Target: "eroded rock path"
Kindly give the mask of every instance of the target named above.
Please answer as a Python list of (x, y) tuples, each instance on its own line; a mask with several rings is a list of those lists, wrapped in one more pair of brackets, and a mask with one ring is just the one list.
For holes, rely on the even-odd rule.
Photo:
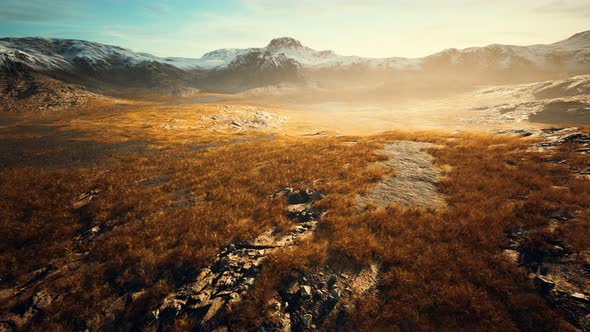
[(418, 207), (422, 208), (435, 207), (443, 202), (437, 191), (436, 183), (441, 175), (436, 171), (433, 164), (433, 157), (424, 150), (435, 145), (425, 142), (401, 141), (393, 144), (387, 144), (381, 152), (389, 158), (383, 162), (383, 166), (393, 169), (394, 175), (381, 182), (369, 191), (368, 195), (359, 197), (357, 201), (357, 206), (361, 209), (372, 203), (381, 208), (393, 203), (397, 204), (403, 207)]
[(286, 197), (290, 205), (288, 213), (298, 224), (292, 231), (284, 233), (277, 229), (270, 229), (250, 241), (243, 243), (233, 243), (222, 249), (216, 257), (212, 264), (202, 270), (194, 282), (178, 289), (169, 294), (157, 308), (151, 312), (146, 322), (147, 327), (157, 328), (185, 313), (197, 319), (199, 330), (212, 330), (220, 326), (223, 322), (228, 305), (236, 304), (242, 300), (252, 286), (264, 260), (268, 255), (280, 249), (294, 245), (298, 241), (310, 236), (315, 232), (321, 212), (314, 208), (313, 203), (323, 197), (321, 193), (311, 190), (305, 190), (295, 191), (289, 187), (272, 195), (271, 198)]

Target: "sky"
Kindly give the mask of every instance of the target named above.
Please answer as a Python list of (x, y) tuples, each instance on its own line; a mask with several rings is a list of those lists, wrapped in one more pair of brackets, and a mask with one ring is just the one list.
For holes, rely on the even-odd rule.
[(103, 0), (99, 1), (81, 0), (0, 0), (0, 36), (9, 37), (32, 36), (81, 39), (116, 45), (161, 56), (199, 57), (209, 51), (221, 48), (264, 47), (272, 38), (288, 36), (299, 40), (305, 45), (318, 50), (331, 49), (340, 54), (373, 57), (421, 57), (449, 48), (463, 48), (497, 43), (520, 45), (557, 42), (577, 32), (590, 30), (590, 0), (325, 0), (177, 0)]

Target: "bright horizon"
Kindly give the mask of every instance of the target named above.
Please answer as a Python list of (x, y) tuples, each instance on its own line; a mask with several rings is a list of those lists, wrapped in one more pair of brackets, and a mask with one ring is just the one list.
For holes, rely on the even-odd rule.
[(590, 28), (590, 2), (581, 0), (505, 1), (458, 0), (448, 1), (420, 0), (416, 1), (352, 0), (339, 1), (329, 0), (319, 4), (312, 1), (230, 0), (212, 2), (202, 1), (144, 1), (134, 0), (121, 3), (115, 0), (89, 1), (58, 0), (48, 4), (44, 1), (34, 0), (21, 3), (11, 0), (0, 0), (0, 30), (5, 37), (39, 37), (80, 39), (115, 45), (160, 56), (172, 56), (197, 58), (210, 51), (221, 48), (263, 47), (274, 37), (291, 37), (316, 50), (329, 49), (343, 55), (355, 55), (369, 57), (423, 57), (447, 48), (463, 48), (493, 44), (531, 45), (553, 43)]

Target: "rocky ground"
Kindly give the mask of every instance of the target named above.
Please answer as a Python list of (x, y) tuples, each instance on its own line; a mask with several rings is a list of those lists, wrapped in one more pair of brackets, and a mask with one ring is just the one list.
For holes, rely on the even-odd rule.
[[(572, 322), (579, 328), (585, 331), (590, 331), (590, 254), (586, 252), (577, 252), (565, 243), (563, 235), (558, 230), (560, 225), (575, 221), (579, 217), (579, 212), (567, 210), (567, 208), (551, 212), (551, 221), (547, 226), (533, 228), (521, 227), (509, 230), (507, 234), (507, 244), (503, 250), (507, 258), (522, 268), (535, 283), (539, 291), (551, 305), (557, 308)], [(582, 155), (590, 154), (590, 135), (581, 132), (578, 128), (558, 128), (535, 130), (524, 130), (508, 131), (522, 136), (543, 138), (530, 149), (544, 153), (550, 153), (565, 145), (575, 144), (580, 147), (574, 151)], [(590, 168), (582, 169), (574, 168), (572, 172), (583, 178), (590, 178)], [(565, 163), (567, 160), (554, 160), (555, 163)]]
[[(289, 204), (287, 214), (296, 224), (294, 230), (284, 232), (279, 229), (270, 229), (250, 241), (242, 243), (233, 243), (221, 250), (212, 264), (201, 271), (194, 282), (179, 289), (168, 295), (158, 308), (154, 309), (146, 319), (146, 329), (156, 329), (183, 314), (197, 317), (199, 327), (203, 330), (213, 330), (223, 325), (226, 319), (225, 314), (227, 308), (240, 302), (254, 282), (266, 257), (279, 249), (295, 245), (301, 240), (312, 235), (315, 231), (322, 212), (314, 207), (314, 203), (322, 199), (322, 194), (313, 190), (294, 190), (290, 188), (285, 188), (271, 195), (270, 199), (286, 199)], [(311, 286), (302, 286), (295, 291), (301, 290), (302, 296), (311, 296)]]
[[(248, 242), (232, 244), (222, 249), (210, 266), (202, 270), (194, 282), (170, 293), (159, 307), (154, 309), (146, 319), (146, 328), (155, 330), (162, 327), (184, 314), (197, 319), (200, 330), (211, 330), (222, 328), (226, 321), (225, 313), (232, 305), (236, 305), (246, 296), (267, 256), (280, 249), (297, 244), (299, 240), (313, 235), (324, 211), (314, 208), (314, 203), (322, 199), (323, 194), (313, 190), (296, 190), (285, 188), (271, 195), (271, 199), (286, 199), (289, 204), (286, 213), (297, 225), (293, 231), (287, 232), (277, 229), (271, 229)], [(304, 273), (291, 274), (287, 283), (277, 290), (272, 300), (272, 316), (261, 328), (268, 331), (306, 331), (315, 330), (323, 326), (332, 326), (340, 330), (345, 329), (342, 317), (349, 309), (353, 301), (368, 292), (376, 292), (379, 278), (379, 265), (375, 262), (364, 268), (348, 267), (337, 271), (328, 266), (318, 267)], [(425, 143), (403, 141), (393, 144), (386, 145), (383, 151), (388, 158), (381, 166), (394, 170), (395, 174), (373, 187), (368, 196), (358, 198), (359, 207), (366, 206), (369, 202), (382, 208), (393, 203), (406, 207), (433, 207), (443, 202), (437, 192), (436, 183), (439, 176), (432, 163), (433, 158), (424, 150), (434, 145)]]
[(214, 112), (210, 112), (206, 115), (202, 115), (199, 120), (192, 122), (180, 119), (169, 119), (168, 122), (160, 125), (163, 129), (180, 131), (184, 130), (199, 129), (205, 129), (213, 131), (224, 131), (237, 132), (249, 130), (269, 130), (281, 128), (287, 122), (287, 118), (260, 109), (256, 107), (250, 106), (219, 105)]
[(17, 75), (0, 72), (0, 111), (16, 112), (37, 111), (67, 111), (78, 110), (87, 106), (92, 102), (101, 100), (110, 99), (104, 96), (90, 92), (80, 86), (72, 84), (68, 84), (46, 77), (24, 71)]
[[(285, 213), (293, 223), (292, 229), (271, 228), (246, 241), (233, 243), (220, 249), (213, 261), (192, 280), (171, 292), (161, 303), (152, 307), (143, 322), (145, 330), (157, 330), (169, 325), (180, 317), (191, 317), (202, 330), (224, 329), (229, 322), (226, 314), (248, 295), (269, 256), (284, 249), (291, 248), (312, 237), (321, 226), (321, 218), (326, 211), (318, 208), (325, 194), (313, 189), (284, 188), (269, 196), (271, 200), (286, 200), (288, 204)], [(355, 300), (367, 294), (377, 294), (383, 268), (377, 260), (363, 267), (316, 266), (304, 272), (294, 272), (275, 292), (271, 301), (272, 313), (260, 328), (269, 331), (302, 331), (331, 328), (346, 330), (342, 318), (351, 308)], [(553, 224), (542, 228), (521, 228), (509, 230), (504, 254), (534, 280), (540, 292), (551, 305), (561, 310), (568, 319), (581, 329), (590, 330), (590, 254), (577, 252), (565, 244), (560, 234), (554, 232), (555, 226), (577, 219), (575, 211), (556, 211), (552, 217)], [(389, 175), (357, 199), (358, 213), (372, 205), (381, 210), (391, 204), (406, 208), (438, 208), (446, 203), (437, 188), (441, 175), (428, 151), (438, 147), (429, 143), (410, 141), (389, 141), (380, 152), (387, 159), (370, 167), (383, 168)], [(81, 268), (88, 252), (80, 251), (68, 256), (68, 261), (60, 260), (29, 274), (24, 283), (0, 291), (0, 300), (19, 299), (11, 309), (0, 316), (0, 330), (20, 329), (41, 317), (52, 304), (63, 296), (43, 287), (43, 282), (65, 278), (73, 271)], [(195, 129), (228, 133), (280, 129), (288, 119), (258, 107), (212, 103), (211, 108), (188, 120), (164, 113), (163, 118), (168, 120), (155, 125), (171, 135)], [(475, 111), (502, 121), (526, 121), (546, 107), (579, 107), (583, 115), (588, 104), (578, 92), (584, 85), (575, 81), (566, 85), (535, 87), (536, 94), (525, 91), (520, 101), (513, 105), (499, 105)], [(500, 133), (540, 139), (531, 150), (547, 153), (575, 143), (577, 153), (584, 156), (590, 152), (590, 136), (575, 128), (552, 128), (546, 129), (507, 130)], [(44, 110), (66, 110), (78, 107), (94, 96), (88, 92), (81, 92), (74, 87), (53, 86), (49, 83), (34, 82), (37, 93), (28, 96), (15, 94), (1, 98), (24, 98)], [(75, 146), (80, 150), (109, 155), (115, 150), (147, 150), (145, 146), (135, 142), (91, 144), (87, 141), (71, 139), (67, 144), (59, 144), (68, 154), (60, 152), (67, 159), (58, 165), (78, 166), (72, 161), (82, 159), (71, 152)], [(169, 204), (161, 210), (176, 210), (200, 204), (200, 195), (184, 185), (170, 191)], [(98, 225), (88, 225), (74, 240), (81, 247), (124, 225), (118, 218)], [(54, 166), (54, 156), (29, 158), (20, 150), (4, 153), (3, 165), (34, 165)], [(116, 312), (123, 310), (143, 295), (143, 291), (122, 293), (112, 299), (112, 305), (96, 315), (108, 316), (115, 320)], [(192, 150), (205, 150), (210, 147), (257, 140), (268, 141), (276, 139), (275, 134), (266, 136), (231, 138), (224, 142), (194, 143)], [(78, 211), (102, 193), (90, 190), (73, 199), (71, 211)], [(135, 185), (146, 187), (166, 186), (170, 177), (161, 176), (147, 177)], [(529, 240), (542, 236), (549, 250), (542, 253), (530, 250)], [(570, 89), (567, 97), (553, 98), (552, 89)], [(40, 141), (36, 138), (15, 140), (13, 145), (25, 148), (28, 141)], [(579, 177), (590, 178), (590, 169), (572, 169)], [(331, 138), (328, 132), (306, 135), (310, 140), (320, 137)], [(52, 130), (53, 135), (61, 135), (69, 139), (73, 133)], [(0, 102), (3, 107), (11, 106), (10, 102)], [(54, 144), (46, 136), (43, 141)], [(543, 99), (525, 101), (532, 97)], [(21, 108), (27, 103), (18, 101)], [(23, 85), (21, 91), (31, 88)]]
[(306, 331), (315, 330), (329, 326), (341, 330), (345, 328), (345, 323), (341, 316), (351, 309), (353, 300), (363, 296), (369, 292), (376, 292), (379, 276), (379, 267), (376, 263), (367, 268), (361, 269), (349, 269), (343, 272), (336, 271), (328, 267), (316, 268), (304, 273), (290, 275), (288, 283), (279, 289), (271, 302), (273, 308), (272, 319), (264, 323), (263, 329), (271, 331)]
[[(318, 207), (325, 195), (314, 189), (283, 188), (268, 196), (270, 200), (285, 200), (287, 204), (286, 214), (294, 224), (292, 229), (271, 228), (247, 241), (232, 243), (220, 249), (212, 262), (198, 274), (195, 279), (169, 293), (162, 302), (152, 308), (144, 320), (144, 330), (160, 330), (182, 317), (191, 317), (201, 330), (225, 329), (228, 322), (227, 313), (248, 295), (269, 256), (281, 250), (295, 246), (311, 237), (321, 225), (321, 217), (327, 212)], [(307, 331), (325, 328), (347, 330), (343, 318), (353, 307), (355, 300), (367, 294), (378, 294), (381, 265), (376, 261), (364, 267), (348, 266), (336, 268), (332, 266), (316, 266), (307, 271), (292, 273), (286, 282), (276, 289), (271, 301), (272, 313), (260, 328), (267, 331)], [(544, 228), (521, 228), (510, 230), (506, 235), (506, 245), (503, 249), (507, 259), (513, 261), (536, 282), (539, 291), (551, 305), (561, 310), (568, 319), (582, 329), (590, 330), (590, 268), (590, 257), (585, 253), (577, 253), (567, 246), (559, 235), (552, 233), (553, 226), (576, 219), (575, 212), (555, 211), (552, 217), (554, 224)], [(360, 209), (371, 203), (382, 209), (391, 203), (405, 207), (435, 208), (445, 203), (437, 189), (437, 183), (441, 176), (433, 164), (433, 158), (426, 150), (436, 148), (434, 144), (409, 141), (398, 141), (386, 144), (381, 152), (387, 159), (372, 166), (385, 168), (393, 173), (371, 188), (366, 196), (359, 197), (357, 203)], [(71, 271), (80, 268), (86, 252), (81, 252), (66, 261), (60, 261), (30, 274), (25, 283), (0, 291), (1, 300), (16, 298), (20, 299), (14, 307), (0, 316), (0, 329), (9, 330), (22, 328), (42, 315), (60, 295), (38, 286), (45, 281), (63, 278)], [(577, 153), (584, 154), (590, 153), (590, 136), (574, 128), (556, 128), (540, 130), (514, 130), (501, 133), (541, 139), (532, 149), (541, 152), (557, 149), (566, 144), (578, 144)], [(81, 245), (122, 226), (116, 219), (108, 223), (89, 227), (75, 239)], [(179, 209), (196, 203), (196, 194), (189, 189), (181, 188), (171, 192), (169, 209)], [(126, 293), (112, 299), (112, 306), (99, 315), (111, 316), (143, 295), (140, 291), (135, 293)], [(72, 211), (79, 211), (102, 193), (96, 190), (91, 190), (72, 200)], [(548, 245), (547, 252), (531, 251), (527, 243), (534, 236), (543, 236)], [(143, 179), (136, 186), (164, 186), (170, 178), (163, 175)], [(589, 176), (590, 170), (576, 170), (580, 176)]]
[(572, 77), (565, 80), (552, 81), (512, 86), (486, 88), (477, 92), (478, 98), (484, 100), (485, 105), (473, 108), (474, 118), (466, 122), (483, 123), (497, 125), (515, 125), (526, 126), (529, 122), (546, 124), (565, 123), (584, 125), (590, 124), (590, 75)]
[[(574, 144), (580, 146), (574, 150), (576, 152), (583, 155), (590, 153), (590, 135), (583, 133), (578, 127), (553, 127), (555, 128), (539, 129), (505, 130), (497, 132), (501, 134), (515, 134), (525, 137), (538, 138), (542, 140), (530, 149), (542, 152), (551, 151), (556, 149), (565, 144)], [(581, 173), (575, 170), (574, 171)]]

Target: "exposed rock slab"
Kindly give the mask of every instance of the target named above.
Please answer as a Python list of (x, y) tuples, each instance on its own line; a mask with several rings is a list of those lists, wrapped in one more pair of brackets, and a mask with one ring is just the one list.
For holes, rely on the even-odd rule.
[(433, 157), (423, 150), (435, 146), (431, 143), (408, 141), (401, 141), (394, 144), (387, 144), (382, 151), (388, 158), (383, 164), (383, 166), (393, 169), (394, 175), (381, 182), (369, 191), (368, 195), (359, 197), (357, 201), (357, 206), (361, 209), (365, 207), (368, 203), (372, 203), (381, 208), (391, 204), (395, 204), (405, 207), (417, 207), (424, 208), (435, 207), (443, 202), (437, 191), (437, 182), (440, 175), (435, 169), (433, 163)]
[(287, 118), (265, 111), (253, 106), (244, 106), (240, 107), (231, 105), (220, 105), (217, 112), (214, 114), (203, 116), (196, 124), (201, 127), (213, 130), (219, 130), (223, 131), (228, 130), (235, 131), (269, 129), (277, 129), (282, 127), (286, 123)]

